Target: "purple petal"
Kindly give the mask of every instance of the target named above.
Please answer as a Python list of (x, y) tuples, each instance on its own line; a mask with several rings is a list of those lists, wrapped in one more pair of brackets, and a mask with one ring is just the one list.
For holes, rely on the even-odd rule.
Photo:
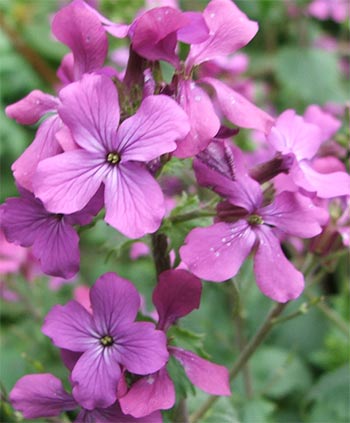
[(102, 409), (95, 409), (91, 411), (83, 409), (79, 414), (77, 418), (73, 423), (113, 423), (111, 422), (120, 423), (162, 423), (162, 417), (160, 411), (156, 411), (149, 415), (145, 416), (140, 419), (127, 415), (123, 414), (118, 403), (116, 403), (110, 407)]
[(263, 219), (265, 224), (274, 226), (291, 235), (303, 238), (307, 238), (315, 236), (322, 232), (321, 225), (324, 225), (328, 219), (328, 214), (325, 209), (315, 206), (309, 198), (297, 193), (283, 192), (275, 198), (275, 201), (271, 204), (259, 210), (259, 214)]
[(310, 159), (315, 155), (322, 141), (322, 134), (319, 128), (312, 123), (308, 123), (300, 116), (296, 115), (295, 110), (287, 110), (278, 117), (267, 138), (270, 143), (276, 150), (284, 154), (291, 152), (295, 154), (297, 160)]
[(197, 276), (211, 281), (220, 282), (224, 281), (236, 275), (245, 259), (249, 254), (255, 242), (255, 234), (250, 228), (247, 222), (240, 219), (237, 223), (231, 224), (221, 222), (206, 228), (197, 228), (191, 231), (185, 240), (185, 245), (180, 248), (180, 255), (182, 260), (188, 267), (191, 272)]
[(98, 190), (108, 169), (104, 162), (104, 158), (97, 154), (93, 154), (80, 149), (63, 153), (40, 162), (34, 177), (33, 182), (35, 195), (41, 199), (48, 210), (55, 213), (59, 213), (70, 214), (82, 210), (88, 203)]
[(229, 381), (229, 371), (223, 366), (212, 363), (209, 361), (202, 358), (191, 352), (175, 347), (170, 347), (169, 350), (172, 355), (183, 365), (186, 374), (192, 383), (204, 391), (212, 395), (218, 395), (231, 396), (231, 391)]
[(237, 148), (231, 147), (224, 141), (219, 143), (212, 143), (205, 152), (200, 153), (194, 161), (193, 165), (198, 183), (203, 186), (209, 187), (219, 194), (228, 199), (231, 204), (241, 207), (252, 212), (261, 205), (263, 199), (261, 187), (258, 182), (249, 177), (242, 152)]
[(321, 198), (331, 198), (346, 195), (350, 195), (350, 177), (348, 173), (344, 172), (321, 173), (312, 168), (312, 167), (306, 160), (299, 163), (302, 174), (296, 173), (293, 177), (295, 183), (308, 191), (313, 192), (313, 191), (317, 192), (317, 196)]
[(179, 141), (175, 154), (179, 158), (190, 157), (205, 149), (211, 140), (217, 133), (220, 127), (220, 121), (217, 116), (211, 101), (206, 92), (192, 82), (188, 81), (183, 81), (179, 86), (179, 91), (178, 98), (180, 104), (190, 118), (191, 130), (185, 138)]
[(62, 125), (61, 119), (56, 115), (45, 120), (39, 127), (35, 138), (32, 143), (16, 161), (12, 164), (12, 170), (17, 183), (31, 191), (33, 190), (32, 181), (39, 162), (47, 158), (58, 154), (63, 151), (55, 138), (55, 135)]
[(5, 112), (8, 117), (15, 120), (19, 123), (25, 125), (31, 125), (37, 122), (44, 115), (49, 112), (56, 112), (59, 102), (57, 98), (53, 96), (46, 94), (39, 90), (34, 90), (29, 94), (21, 100), (13, 104), (6, 107)]
[(35, 374), (27, 375), (18, 380), (10, 393), (9, 398), (11, 403), (15, 410), (21, 411), (23, 415), (26, 419), (31, 419), (43, 417), (50, 417), (57, 416), (64, 411), (73, 410), (78, 406), (72, 396), (65, 391), (61, 381), (53, 375), (47, 374)]
[(210, 31), (209, 36), (206, 41), (200, 44), (196, 44), (192, 45), (187, 61), (187, 68), (191, 67), (220, 56), (225, 56), (234, 52), (248, 44), (258, 31), (258, 24), (248, 19), (246, 15), (238, 9), (236, 5), (231, 0), (212, 0), (205, 9), (203, 13), (204, 18)]
[(78, 359), (71, 376), (74, 385), (72, 393), (77, 402), (83, 407), (89, 410), (92, 410), (99, 407), (104, 408), (111, 406), (117, 400), (117, 387), (121, 372), (120, 365), (116, 359), (116, 355), (113, 347), (104, 347), (99, 344), (89, 349)]
[(271, 229), (261, 224), (255, 231), (260, 242), (254, 257), (254, 269), (257, 285), (263, 294), (276, 301), (282, 303), (295, 299), (300, 296), (304, 288), (304, 277), (286, 258), (281, 248), (279, 241), (273, 233)]
[(63, 58), (59, 67), (57, 71), (57, 75), (60, 80), (63, 84), (63, 85), (67, 85), (75, 81), (74, 74), (74, 57), (72, 53), (67, 53)]
[(59, 108), (59, 113), (63, 121), (71, 131), (75, 141), (83, 148), (91, 152), (99, 152), (104, 155), (114, 151), (116, 132), (118, 126), (120, 113), (119, 108), (118, 93), (112, 81), (107, 76), (94, 74), (95, 75), (84, 75), (81, 81), (69, 85), (60, 91), (60, 97), (62, 104)]
[(149, 96), (144, 99), (136, 114), (125, 120), (120, 126), (118, 130), (118, 134), (117, 149), (121, 156), (121, 162), (130, 161), (150, 161), (166, 153), (173, 151), (176, 147), (175, 141), (184, 138), (190, 130), (190, 124), (186, 113), (176, 102), (169, 97), (164, 95), (159, 95), (155, 96)]
[(107, 54), (108, 46), (107, 36), (97, 16), (79, 2), (73, 2), (59, 11), (55, 16), (52, 23), (52, 31), (56, 38), (70, 48), (74, 56), (74, 73), (75, 79), (78, 79), (85, 73), (91, 72), (102, 67)]
[(158, 184), (148, 171), (136, 163), (129, 162), (118, 166), (110, 172), (108, 176), (105, 180), (105, 194), (106, 214), (105, 221), (129, 238), (138, 238), (143, 236), (147, 233), (152, 233), (158, 229), (165, 212), (163, 194)]
[(317, 126), (321, 129), (322, 135), (322, 142), (330, 139), (340, 129), (341, 125), (341, 121), (332, 116), (331, 114), (324, 111), (317, 105), (309, 105), (305, 112), (304, 117), (305, 121), (313, 124)]
[(158, 283), (153, 293), (153, 302), (158, 312), (159, 316), (158, 328), (159, 328), (165, 331), (179, 318), (185, 316), (195, 309), (199, 309), (201, 292), (202, 288), (200, 280), (186, 270), (168, 270), (160, 274)]
[(168, 374), (168, 373), (165, 367), (157, 372), (141, 378), (133, 384), (125, 396), (118, 399), (123, 413), (130, 414), (135, 417), (144, 417), (157, 410), (163, 410), (170, 409), (175, 403), (175, 390), (174, 385)]
[(73, 369), (79, 358), (81, 357), (82, 353), (80, 352), (76, 352), (64, 349), (61, 349), (60, 352), (61, 359), (63, 363), (70, 372), (72, 372)]
[(188, 19), (178, 10), (168, 7), (160, 7), (148, 11), (135, 21), (132, 30), (132, 48), (141, 56), (152, 61), (163, 60), (168, 62), (177, 67), (179, 60), (175, 52), (177, 41), (177, 36), (176, 31), (181, 28), (187, 25)]
[(80, 304), (73, 300), (63, 306), (59, 305), (54, 306), (46, 316), (42, 331), (46, 336), (50, 337), (56, 346), (62, 348), (77, 352), (83, 352), (95, 345), (99, 345), (99, 335), (95, 329), (92, 317)]
[(82, 226), (91, 223), (93, 217), (97, 215), (102, 208), (104, 204), (104, 188), (105, 187), (101, 186), (96, 193), (85, 207), (81, 210), (75, 213), (65, 216), (65, 220), (70, 223), (68, 224), (75, 225), (77, 224)]
[(202, 14), (198, 12), (184, 12), (183, 15), (188, 19), (188, 24), (177, 31), (177, 37), (179, 41), (190, 44), (195, 44), (203, 42), (207, 39), (209, 34), (209, 30), (204, 18)]
[(108, 334), (113, 335), (118, 329), (120, 325), (133, 322), (136, 317), (140, 304), (140, 295), (132, 283), (127, 280), (120, 277), (116, 273), (109, 272), (101, 276), (90, 290), (90, 299), (92, 307), (95, 324), (100, 334)]
[(118, 361), (125, 366), (128, 371), (142, 375), (154, 373), (165, 365), (169, 356), (166, 345), (166, 337), (164, 331), (155, 330), (153, 323), (137, 322), (118, 328), (118, 333), (116, 337), (116, 343), (115, 350), (118, 355)]
[(269, 132), (274, 122), (273, 118), (265, 112), (256, 106), (240, 94), (229, 87), (217, 79), (207, 77), (200, 80), (209, 85), (215, 90), (217, 100), (219, 104), (219, 107), (226, 118), (231, 122), (239, 127), (255, 129), (267, 133)]

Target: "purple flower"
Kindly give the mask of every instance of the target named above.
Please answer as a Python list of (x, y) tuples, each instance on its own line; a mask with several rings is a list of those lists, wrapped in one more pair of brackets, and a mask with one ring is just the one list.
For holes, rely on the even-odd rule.
[[(325, 136), (325, 131), (329, 133), (330, 130), (328, 122), (320, 128), (314, 124), (307, 122), (300, 116), (296, 115), (295, 110), (287, 110), (281, 114), (272, 128), (267, 138), (269, 143), (274, 147), (276, 151), (285, 154), (294, 154), (294, 161), (289, 172), (289, 177), (297, 187), (300, 187), (309, 192), (316, 192), (317, 196), (323, 198), (330, 198), (343, 195), (350, 195), (350, 176), (345, 172), (338, 172), (322, 173), (317, 171), (314, 167), (312, 160), (315, 156)], [(282, 187), (286, 177), (282, 175), (278, 177)]]
[(68, 279), (74, 276), (78, 272), (80, 259), (79, 250), (79, 237), (72, 225), (85, 225), (91, 222), (93, 216), (97, 214), (102, 207), (101, 192), (97, 193), (95, 197), (79, 212), (66, 215), (59, 215), (48, 212), (45, 208), (40, 200), (34, 197), (32, 193), (20, 187), (21, 198), (9, 198), (1, 207), (0, 224), (8, 241), (26, 247), (32, 246), (32, 250), (33, 256), (39, 260), (43, 272), (50, 275), (62, 277)]
[[(240, 267), (251, 251), (254, 251), (254, 269), (258, 286), (265, 295), (279, 302), (285, 302), (298, 297), (303, 290), (304, 282), (303, 276), (286, 258), (281, 248), (278, 236), (280, 232), (304, 238), (313, 237), (321, 232), (321, 225), (327, 220), (328, 216), (325, 210), (314, 206), (310, 199), (299, 194), (284, 192), (276, 197), (270, 205), (264, 205), (263, 193), (258, 183), (250, 178), (244, 166), (242, 155), (238, 149), (233, 149), (232, 157), (228, 157), (225, 165), (220, 166), (214, 161), (196, 159), (194, 165), (198, 181), (202, 185), (211, 187), (218, 193), (227, 199), (218, 206), (218, 222), (208, 228), (196, 228), (190, 232), (180, 250), (180, 256), (191, 271), (197, 276), (216, 282), (224, 281), (236, 275)], [(229, 151), (225, 144), (220, 144), (227, 157)], [(232, 175), (228, 177), (230, 168)]]
[[(60, 415), (62, 412), (73, 410), (81, 405), (74, 399), (74, 397), (66, 392), (61, 381), (51, 374), (30, 374), (19, 379), (11, 391), (9, 396), (11, 403), (16, 410), (21, 411), (26, 419), (31, 419), (53, 417)], [(121, 412), (119, 404), (116, 403), (107, 408), (98, 408), (91, 410), (82, 409), (76, 419), (75, 423), (109, 423), (113, 422), (124, 423), (137, 423), (139, 420), (131, 416), (126, 415)], [(160, 412), (155, 412), (151, 415), (147, 416), (142, 419), (142, 423), (161, 423), (162, 420)]]
[(146, 169), (144, 163), (176, 148), (175, 140), (186, 135), (189, 130), (188, 118), (184, 111), (171, 99), (165, 95), (151, 96), (144, 99), (136, 114), (122, 122), (117, 131), (120, 112), (117, 92), (113, 83), (109, 78), (101, 75), (85, 75), (81, 81), (71, 84), (62, 90), (60, 94), (62, 105), (59, 109), (60, 116), (71, 132), (75, 141), (81, 148), (52, 157), (40, 162), (34, 181), (35, 193), (50, 211), (67, 214), (81, 210), (88, 202), (103, 183), (105, 188), (106, 221), (127, 236), (136, 238), (155, 231), (159, 226), (165, 212), (163, 194), (158, 184)]
[(103, 408), (111, 406), (117, 400), (117, 387), (121, 374), (121, 365), (131, 372), (140, 375), (152, 373), (163, 367), (168, 358), (165, 334), (155, 329), (152, 323), (134, 322), (140, 303), (140, 298), (138, 292), (130, 282), (112, 273), (106, 273), (100, 277), (90, 291), (90, 299), (92, 307), (92, 316), (85, 308), (75, 301), (71, 301), (65, 306), (56, 305), (46, 317), (42, 331), (52, 339), (55, 345), (70, 351), (82, 353), (74, 366), (71, 376), (74, 397), (85, 409)]
[[(200, 280), (186, 270), (167, 270), (159, 276), (159, 281), (153, 293), (153, 302), (156, 307), (159, 317), (157, 328), (166, 332), (178, 319), (187, 315), (199, 306), (202, 286)], [(120, 404), (123, 411), (136, 417), (142, 417), (158, 409), (169, 409), (175, 404), (175, 390), (173, 382), (170, 378), (165, 366), (157, 372), (146, 376), (134, 383), (126, 394), (119, 399)], [(186, 374), (192, 383), (204, 391), (214, 395), (231, 395), (228, 372), (225, 367), (210, 362), (189, 351), (173, 346), (168, 346), (169, 353), (183, 365)]]

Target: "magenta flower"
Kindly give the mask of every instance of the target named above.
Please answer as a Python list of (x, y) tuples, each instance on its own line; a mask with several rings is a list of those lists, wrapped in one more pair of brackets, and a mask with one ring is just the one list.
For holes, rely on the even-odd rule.
[(47, 274), (61, 277), (68, 279), (74, 276), (79, 270), (80, 255), (79, 252), (79, 237), (73, 225), (85, 225), (90, 223), (92, 219), (100, 210), (102, 206), (101, 192), (97, 193), (85, 207), (83, 210), (72, 214), (64, 215), (59, 215), (48, 212), (45, 208), (40, 200), (34, 197), (32, 193), (20, 187), (21, 198), (9, 198), (0, 208), (1, 212), (0, 217), (0, 224), (8, 241), (26, 247), (32, 246), (33, 256), (39, 260), (42, 271)]
[(308, 10), (309, 14), (321, 20), (331, 19), (336, 22), (340, 23), (345, 21), (349, 15), (349, 5), (347, 0), (313, 0), (309, 6), (308, 5)]
[(136, 238), (155, 231), (159, 226), (165, 212), (163, 194), (158, 184), (146, 169), (144, 163), (176, 148), (175, 140), (184, 137), (189, 130), (188, 118), (184, 111), (171, 99), (165, 95), (151, 96), (144, 99), (136, 114), (122, 122), (116, 131), (120, 114), (117, 92), (113, 83), (109, 78), (101, 75), (85, 75), (81, 81), (71, 84), (62, 90), (60, 94), (62, 105), (59, 109), (60, 116), (69, 129), (80, 148), (47, 159), (40, 162), (34, 181), (35, 194), (40, 198), (51, 212), (68, 214), (81, 210), (88, 202), (103, 183), (105, 188), (106, 221), (127, 236)]
[(207, 228), (196, 228), (190, 232), (180, 250), (180, 256), (191, 272), (200, 277), (217, 282), (224, 281), (236, 275), (247, 256), (254, 250), (254, 269), (258, 286), (265, 295), (279, 302), (285, 302), (296, 298), (301, 294), (304, 284), (303, 276), (287, 259), (282, 251), (278, 237), (279, 232), (305, 238), (313, 237), (322, 231), (321, 225), (329, 218), (325, 210), (314, 206), (310, 199), (299, 194), (284, 192), (276, 197), (270, 205), (263, 204), (263, 193), (258, 183), (250, 178), (244, 166), (242, 154), (235, 148), (229, 157), (229, 149), (221, 143), (222, 156), (227, 158), (220, 165), (206, 158), (204, 162), (199, 159), (195, 160), (194, 165), (198, 181), (202, 185), (211, 187), (227, 200), (218, 205), (217, 223)]
[[(9, 398), (13, 407), (17, 410), (22, 412), (24, 417), (27, 419), (45, 418), (59, 416), (62, 412), (73, 410), (81, 406), (74, 398), (74, 397), (66, 392), (61, 381), (51, 374), (31, 374), (23, 377), (17, 381), (10, 393)], [(92, 410), (82, 409), (76, 418), (75, 423), (109, 423), (113, 422), (124, 423), (161, 423), (162, 419), (159, 411), (154, 412), (152, 415), (146, 416), (140, 421), (132, 416), (123, 414), (118, 403), (116, 403), (107, 408), (97, 408)]]
[[(300, 116), (296, 115), (295, 110), (287, 110), (281, 114), (272, 128), (267, 138), (269, 143), (274, 147), (276, 151), (285, 154), (294, 154), (294, 161), (289, 172), (288, 179), (291, 179), (296, 186), (300, 187), (309, 192), (316, 192), (317, 197), (326, 198), (330, 198), (343, 195), (350, 195), (350, 176), (345, 172), (340, 171), (336, 172), (326, 172), (322, 173), (317, 171), (314, 166), (312, 160), (315, 156), (322, 142), (325, 138), (325, 134), (333, 130), (329, 125), (328, 121), (323, 122), (328, 126), (324, 125), (320, 128), (314, 124), (307, 122)], [(286, 177), (282, 175), (278, 177), (283, 187)], [(307, 115), (310, 121), (310, 111)]]
[(168, 358), (165, 336), (163, 332), (155, 329), (153, 324), (142, 322), (134, 322), (140, 303), (140, 298), (138, 292), (130, 282), (112, 273), (106, 273), (100, 277), (90, 291), (90, 299), (92, 307), (92, 315), (81, 305), (74, 300), (63, 306), (58, 305), (53, 308), (46, 317), (42, 331), (52, 339), (55, 345), (73, 352), (82, 353), (74, 366), (71, 376), (74, 397), (85, 409), (103, 408), (111, 406), (117, 400), (117, 387), (121, 374), (121, 365), (131, 372), (140, 375), (152, 373), (163, 367)]
[[(157, 328), (165, 332), (180, 318), (185, 316), (199, 307), (202, 286), (200, 280), (186, 270), (167, 270), (159, 276), (159, 281), (153, 293), (153, 302), (156, 307), (159, 317)], [(122, 411), (137, 417), (145, 416), (158, 409), (169, 409), (175, 404), (175, 390), (173, 382), (170, 378), (165, 366), (157, 372), (146, 376), (133, 384), (127, 393), (119, 398)], [(229, 376), (226, 368), (208, 361), (191, 352), (175, 346), (168, 346), (169, 353), (183, 365), (186, 374), (192, 383), (204, 391), (213, 395), (230, 395)]]
[[(61, 81), (65, 85), (81, 78), (83, 74), (99, 70), (102, 68), (107, 54), (108, 42), (104, 29), (97, 16), (85, 6), (84, 2), (78, 0), (73, 2), (55, 14), (52, 24), (52, 31), (54, 36), (72, 50), (65, 56), (57, 73)], [(35, 138), (32, 143), (17, 160), (13, 163), (12, 168), (17, 184), (33, 192), (32, 179), (38, 164), (42, 160), (62, 152), (64, 148), (56, 137), (63, 125), (57, 114), (59, 103), (58, 98), (38, 90), (34, 90), (24, 98), (6, 108), (6, 115), (21, 124), (28, 125), (34, 124), (49, 113), (53, 114), (40, 124)]]

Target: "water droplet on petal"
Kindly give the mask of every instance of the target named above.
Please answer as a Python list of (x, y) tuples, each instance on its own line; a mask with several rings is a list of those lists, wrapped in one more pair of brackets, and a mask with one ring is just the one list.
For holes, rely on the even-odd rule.
[(214, 18), (216, 14), (213, 12), (211, 13), (210, 14), (210, 18), (214, 19), (212, 18)]
[(229, 242), (226, 244), (228, 248), (229, 247), (231, 246), (231, 242)]
[(225, 243), (226, 242), (226, 238), (224, 238), (226, 237), (222, 238), (222, 242)]
[(210, 247), (210, 251), (213, 252), (214, 250), (214, 248), (212, 247)]
[(198, 102), (201, 101), (201, 96), (200, 95), (196, 95), (194, 99), (196, 99), (194, 100)]

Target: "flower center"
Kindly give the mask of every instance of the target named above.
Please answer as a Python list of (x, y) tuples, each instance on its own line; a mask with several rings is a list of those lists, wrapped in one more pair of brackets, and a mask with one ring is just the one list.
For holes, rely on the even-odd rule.
[(106, 335), (101, 338), (100, 337), (100, 342), (104, 347), (108, 347), (113, 345), (114, 344), (114, 340), (111, 336), (107, 335)]
[(260, 225), (264, 223), (264, 221), (261, 216), (254, 214), (251, 215), (247, 218), (249, 224), (254, 225)]
[(109, 152), (107, 156), (107, 162), (108, 162), (113, 165), (117, 164), (119, 163), (121, 159), (120, 155), (116, 152)]

